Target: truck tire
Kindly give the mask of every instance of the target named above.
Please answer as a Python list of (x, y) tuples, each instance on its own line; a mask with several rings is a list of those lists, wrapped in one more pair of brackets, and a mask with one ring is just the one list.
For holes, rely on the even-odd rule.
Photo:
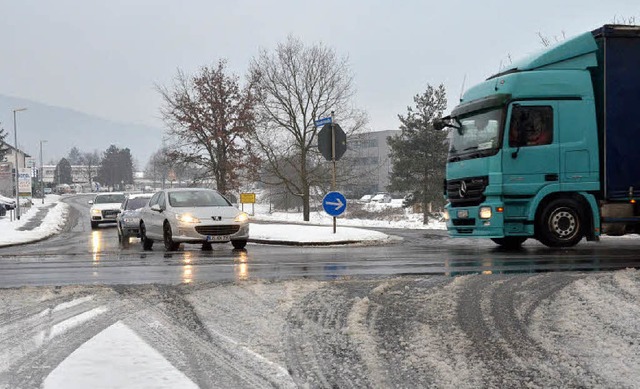
[(549, 247), (570, 247), (574, 246), (581, 240), (584, 235), (584, 227), (585, 219), (581, 205), (576, 200), (569, 198), (558, 198), (548, 203), (542, 211), (536, 223), (537, 231), (537, 237), (540, 242)]
[(497, 244), (506, 249), (517, 249), (521, 247), (523, 243), (527, 240), (527, 237), (511, 236), (510, 237), (498, 238), (491, 238), (492, 241)]

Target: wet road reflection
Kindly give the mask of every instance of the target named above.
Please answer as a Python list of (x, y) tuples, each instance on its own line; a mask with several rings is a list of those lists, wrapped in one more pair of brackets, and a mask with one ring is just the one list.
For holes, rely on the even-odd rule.
[(209, 281), (241, 282), (249, 280), (307, 278), (330, 280), (360, 277), (383, 277), (401, 275), (441, 275), (530, 273), (556, 271), (601, 271), (640, 267), (640, 238), (605, 238), (600, 242), (583, 242), (571, 249), (553, 250), (529, 240), (520, 251), (505, 251), (488, 241), (467, 239), (451, 240), (443, 231), (389, 230), (382, 231), (403, 238), (394, 243), (380, 246), (295, 247), (249, 244), (245, 250), (234, 250), (230, 244), (214, 244), (211, 250), (203, 250), (197, 245), (184, 245), (176, 252), (167, 253), (159, 241), (151, 251), (143, 251), (139, 239), (133, 238), (125, 246), (118, 243), (116, 226), (101, 226), (97, 229), (91, 230), (87, 212), (73, 229), (49, 240), (26, 246), (0, 249), (0, 285), (6, 286), (97, 283), (155, 283), (190, 284)]

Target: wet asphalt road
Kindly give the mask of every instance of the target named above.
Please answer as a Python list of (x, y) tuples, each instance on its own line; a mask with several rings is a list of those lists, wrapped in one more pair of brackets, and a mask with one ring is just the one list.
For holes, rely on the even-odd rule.
[(258, 279), (274, 280), (308, 278), (319, 280), (383, 277), (395, 275), (442, 275), (516, 273), (529, 273), (576, 270), (583, 271), (598, 271), (640, 266), (640, 237), (606, 239), (599, 242), (583, 242), (573, 249), (551, 250), (534, 241), (527, 241), (520, 251), (503, 251), (489, 241), (467, 239), (457, 240), (449, 239), (444, 231), (392, 229), (377, 229), (399, 238), (390, 244), (369, 246), (298, 247), (249, 244), (245, 250), (233, 250), (230, 244), (213, 245), (213, 251), (202, 251), (198, 245), (183, 245), (178, 252), (166, 253), (159, 241), (152, 251), (143, 251), (139, 242), (133, 239), (128, 247), (120, 247), (115, 226), (107, 225), (92, 231), (89, 222), (87, 196), (74, 196), (65, 200), (71, 205), (70, 220), (66, 231), (43, 242), (21, 246), (0, 249), (0, 284), (5, 287), (47, 285), (96, 284), (185, 284), (198, 282)]

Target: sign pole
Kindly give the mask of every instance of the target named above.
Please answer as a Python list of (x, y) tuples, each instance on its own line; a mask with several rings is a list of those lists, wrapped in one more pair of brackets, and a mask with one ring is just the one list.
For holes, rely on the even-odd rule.
[[(336, 190), (336, 161), (335, 156), (336, 152), (335, 138), (336, 140), (335, 132), (335, 128), (333, 122), (334, 111), (331, 111), (331, 119), (332, 141), (332, 185), (331, 190), (334, 191)], [(336, 234), (336, 218), (334, 215), (333, 220), (333, 233)]]

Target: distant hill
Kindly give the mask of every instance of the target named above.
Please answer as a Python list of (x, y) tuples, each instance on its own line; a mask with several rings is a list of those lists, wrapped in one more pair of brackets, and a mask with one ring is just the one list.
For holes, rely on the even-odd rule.
[(14, 142), (12, 109), (27, 107), (28, 111), (18, 113), (18, 142), (19, 148), (36, 158), (39, 164), (39, 140), (47, 140), (43, 147), (44, 163), (59, 159), (68, 155), (69, 150), (74, 146), (85, 152), (96, 150), (101, 153), (113, 144), (120, 148), (129, 148), (139, 170), (144, 169), (152, 153), (161, 147), (162, 129), (144, 125), (116, 122), (67, 108), (52, 106), (30, 100), (0, 95), (0, 119), (1, 125), (9, 135), (5, 138), (12, 146)]

